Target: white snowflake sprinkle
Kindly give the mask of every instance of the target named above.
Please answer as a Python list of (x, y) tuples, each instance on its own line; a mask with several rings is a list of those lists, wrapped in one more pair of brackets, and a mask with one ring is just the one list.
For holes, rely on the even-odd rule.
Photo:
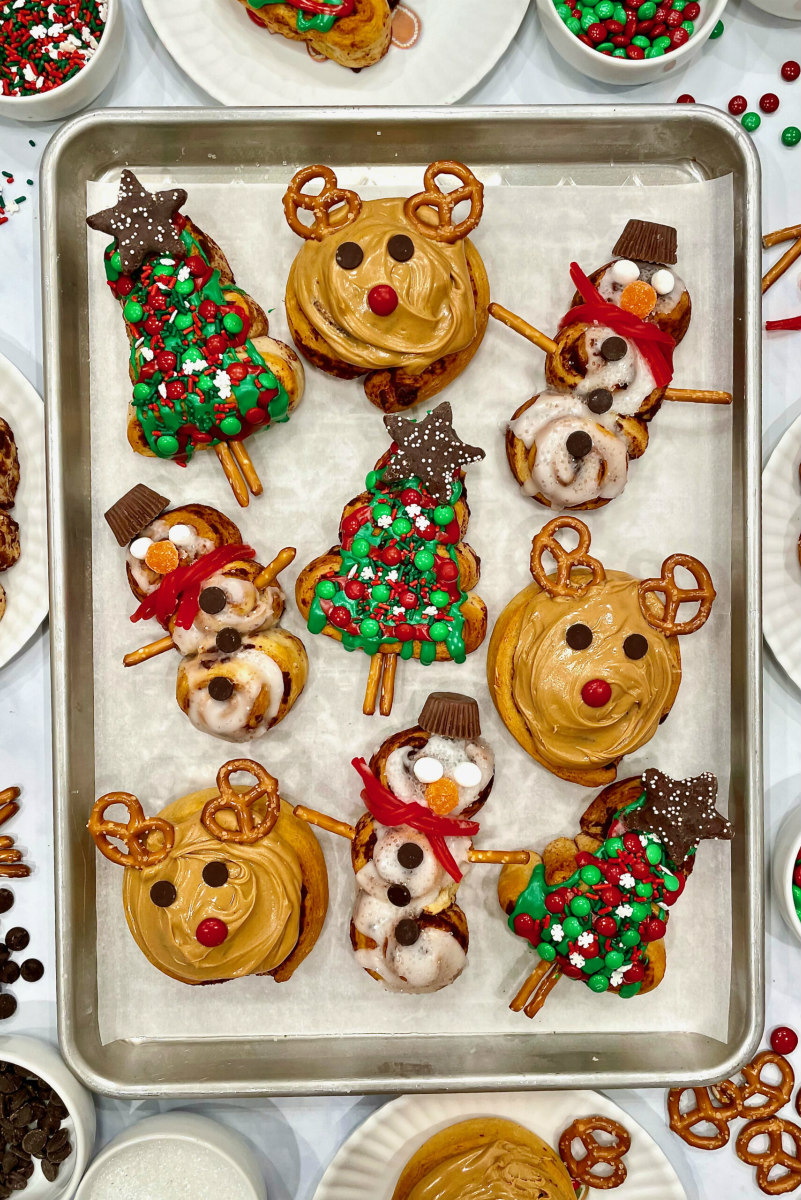
[(366, 565), (360, 572), (360, 579), (365, 580), (371, 580), (374, 576), (374, 569)]
[(585, 964), (585, 960), (584, 956), (574, 950), (569, 956), (569, 960), (572, 965), (578, 968), (583, 968)]
[(387, 528), (392, 525), (392, 519), (393, 521), (392, 515), (386, 514), (377, 518), (376, 523), (379, 527), (383, 528)]
[(621, 968), (612, 972), (610, 976), (610, 985), (613, 987), (617, 987), (623, 984), (626, 968)]
[(627, 904), (622, 904), (615, 909), (615, 912), (618, 917), (623, 919), (631, 917), (633, 913), (633, 910), (631, 906)]
[(594, 935), (589, 931), (584, 931), (579, 936), (577, 940), (578, 945), (583, 948), (587, 948), (594, 944)]
[(180, 268), (177, 273), (176, 277), (178, 281), (182, 281), (188, 279), (191, 273), (189, 267), (184, 264)]
[[(214, 383), (222, 399), (226, 399), (230, 397), (232, 389), (231, 379), (227, 371), (220, 369), (215, 374), (214, 379)], [(203, 366), (208, 366), (204, 361)], [(185, 369), (187, 364), (183, 364)]]
[(411, 504), (406, 506), (405, 507), (405, 511), (408, 517), (412, 518), (418, 516), (421, 512), (421, 506), (417, 504)]
[(552, 941), (557, 942), (561, 942), (564, 938), (564, 933), (562, 925), (555, 923), (550, 926), (550, 933)]
[(626, 889), (631, 889), (635, 887), (636, 881), (633, 875), (627, 872), (622, 874), (619, 881), (620, 886)]
[(388, 582), (392, 582), (397, 581), (398, 577), (398, 571), (393, 569), (385, 574), (385, 580)]
[(430, 525), (430, 521), (425, 517), (419, 514), (415, 519), (415, 527), (421, 530), (425, 530)]

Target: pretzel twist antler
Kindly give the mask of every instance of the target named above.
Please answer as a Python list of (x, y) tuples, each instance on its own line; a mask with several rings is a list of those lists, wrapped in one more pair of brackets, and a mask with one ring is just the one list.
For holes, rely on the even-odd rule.
[[(792, 1122), (773, 1115), (773, 1117), (750, 1121), (739, 1133), (736, 1142), (736, 1151), (739, 1158), (745, 1163), (756, 1167), (756, 1182), (761, 1191), (769, 1195), (779, 1195), (795, 1190), (801, 1182), (801, 1128)], [(756, 1137), (767, 1137), (769, 1147), (760, 1151), (750, 1151), (750, 1144)], [(784, 1135), (792, 1141), (794, 1153), (790, 1154), (783, 1146)], [(783, 1169), (784, 1173), (778, 1176), (773, 1174), (776, 1167)]]
[[(467, 166), (455, 160), (443, 160), (429, 164), (424, 174), (424, 191), (409, 198), (404, 204), (404, 213), (407, 219), (421, 235), (431, 240), (452, 244), (465, 238), (479, 224), (483, 211), (483, 185)], [(444, 174), (452, 175), (461, 181), (462, 186), (445, 193), (437, 183), (437, 177)], [(453, 223), (453, 212), (456, 206), (465, 201), (470, 201), (470, 212), (461, 222)], [(432, 210), (438, 215), (436, 224), (426, 223), (417, 214), (421, 208)]]
[[(293, 177), (283, 198), (283, 203), (286, 219), (291, 229), (303, 239), (320, 241), (355, 221), (360, 214), (362, 203), (360, 197), (355, 192), (338, 187), (336, 176), (332, 169), (323, 165), (310, 165), (298, 171)], [(323, 179), (323, 188), (319, 194), (311, 195), (303, 191), (304, 186), (314, 179)], [(311, 225), (304, 224), (299, 218), (299, 209), (311, 212), (314, 219)]]
[[(672, 555), (663, 562), (661, 577), (642, 580), (638, 588), (639, 604), (643, 616), (651, 627), (668, 636), (691, 634), (701, 628), (709, 617), (716, 594), (709, 571), (700, 561), (690, 555), (678, 553)], [(691, 588), (681, 587), (675, 580), (675, 569), (680, 566), (686, 568), (694, 577), (697, 586)], [(694, 616), (685, 621), (677, 621), (679, 605), (698, 601), (699, 607)], [(655, 612), (646, 597), (653, 592), (664, 597), (664, 610), (661, 615)]]
[[(231, 842), (239, 844), (252, 844), (267, 836), (273, 828), (280, 812), (280, 803), (277, 780), (258, 762), (246, 759), (234, 759), (224, 764), (217, 773), (217, 785), (220, 794), (206, 803), (201, 814), (201, 823), (210, 835), (221, 842)], [(248, 772), (256, 778), (257, 783), (247, 790), (240, 793), (230, 782), (230, 775), (240, 771)], [(217, 822), (216, 815), (222, 811), (230, 811), (236, 820), (235, 829), (226, 829)], [(267, 807), (263, 819), (258, 823), (254, 822), (252, 807), (258, 800), (267, 796)]]
[[(588, 553), (591, 541), (589, 528), (576, 517), (565, 514), (549, 521), (533, 538), (530, 565), (531, 573), (536, 583), (551, 596), (563, 596), (580, 597), (586, 593), (590, 586), (604, 582), (606, 577), (603, 565)], [(578, 534), (578, 545), (572, 550), (567, 550), (555, 536), (558, 531), (567, 527)], [(542, 562), (543, 556), (547, 551), (556, 562), (556, 579), (550, 577)], [(590, 572), (592, 578), (582, 581), (573, 581), (571, 572), (577, 568), (584, 568)]]
[[(111, 792), (98, 799), (93, 807), (87, 827), (98, 849), (108, 859), (118, 865), (139, 870), (159, 864), (171, 853), (175, 839), (175, 829), (171, 823), (160, 817), (146, 818), (139, 800), (131, 793)], [(105, 819), (107, 809), (117, 804), (123, 805), (128, 811), (128, 821), (124, 823)], [(158, 849), (151, 848), (148, 843), (150, 836), (157, 833), (161, 835), (162, 843)], [(114, 838), (122, 842), (126, 848), (126, 853), (110, 840)]]
[[(577, 1119), (562, 1133), (558, 1143), (559, 1155), (573, 1180), (588, 1187), (604, 1190), (618, 1187), (626, 1180), (627, 1169), (623, 1159), (631, 1145), (630, 1133), (618, 1122), (601, 1114)], [(600, 1143), (596, 1136), (596, 1130), (615, 1138), (611, 1144)], [(602, 1176), (593, 1169), (600, 1164), (612, 1164), (612, 1171)], [(574, 1140), (579, 1141), (585, 1153), (577, 1159), (572, 1149)]]

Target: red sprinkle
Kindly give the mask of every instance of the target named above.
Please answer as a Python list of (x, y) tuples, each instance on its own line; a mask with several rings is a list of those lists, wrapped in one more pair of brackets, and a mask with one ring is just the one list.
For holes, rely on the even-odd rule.
[(733, 115), (740, 115), (746, 111), (748, 106), (747, 99), (741, 95), (736, 95), (731, 98), (728, 104), (728, 110)]
[(769, 114), (777, 111), (780, 105), (779, 99), (777, 95), (769, 92), (763, 95), (759, 101), (759, 106), (762, 111)]

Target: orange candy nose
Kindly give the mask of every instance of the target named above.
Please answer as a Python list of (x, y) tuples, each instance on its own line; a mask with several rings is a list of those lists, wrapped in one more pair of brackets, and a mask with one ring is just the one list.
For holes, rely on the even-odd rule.
[(457, 785), (452, 779), (442, 778), (426, 786), (425, 795), (426, 802), (431, 811), (440, 815), (447, 814), (457, 806), (459, 798)]
[(620, 297), (620, 307), (625, 310), (641, 318), (645, 318), (652, 312), (657, 300), (657, 293), (650, 283), (640, 280), (635, 280), (624, 288)]
[(148, 567), (155, 572), (163, 575), (175, 569), (179, 564), (179, 557), (178, 550), (172, 542), (166, 539), (151, 544), (146, 553), (144, 561)]

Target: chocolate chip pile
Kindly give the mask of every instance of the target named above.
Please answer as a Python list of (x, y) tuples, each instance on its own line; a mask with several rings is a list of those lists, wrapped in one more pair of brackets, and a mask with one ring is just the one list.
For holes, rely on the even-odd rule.
[[(42, 978), (44, 970), (42, 963), (36, 959), (26, 959), (21, 966), (10, 956), (25, 950), (30, 942), (30, 935), (26, 929), (20, 926), (9, 930), (0, 946), (0, 984), (13, 985), (21, 978), (26, 982), (35, 982)], [(0, 1020), (9, 1019), (17, 1010), (17, 999), (8, 992), (0, 992)], [(0, 888), (0, 915), (8, 912), (14, 904), (14, 895), (8, 888)]]
[(16, 1192), (25, 1190), (35, 1170), (33, 1159), (39, 1159), (42, 1173), (48, 1182), (55, 1182), (61, 1165), (73, 1152), (68, 1130), (61, 1126), (68, 1113), (58, 1094), (46, 1083), (32, 1073), (7, 1062), (0, 1062), (0, 1132), (2, 1139), (0, 1150), (0, 1200), (6, 1200)]

